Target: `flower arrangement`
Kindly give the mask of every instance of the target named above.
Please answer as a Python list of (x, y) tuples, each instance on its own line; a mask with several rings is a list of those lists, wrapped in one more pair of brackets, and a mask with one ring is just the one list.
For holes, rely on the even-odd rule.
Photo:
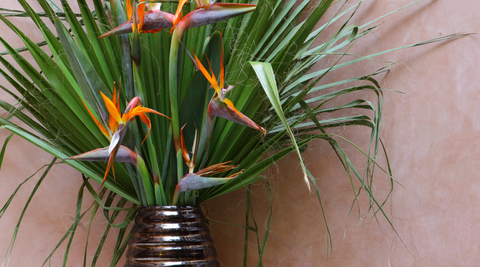
[[(330, 143), (350, 178), (357, 177), (376, 211), (384, 214), (381, 201), (376, 199), (371, 190), (373, 169), (380, 168), (394, 183), (390, 172), (375, 163), (381, 146), (379, 135), (382, 115), (382, 91), (374, 76), (386, 70), (327, 84), (321, 83), (323, 77), (332, 71), (387, 52), (341, 61), (348, 53), (348, 48), (361, 38), (376, 29), (373, 21), (361, 26), (347, 25), (362, 1), (345, 9), (346, 0), (334, 16), (317, 28), (333, 0), (322, 0), (315, 5), (305, 20), (299, 18), (312, 1), (252, 1), (215, 2), (211, 0), (149, 1), (94, 0), (95, 11), (90, 10), (85, 0), (77, 0), (81, 14), (75, 14), (66, 0), (62, 0), (62, 9), (49, 0), (37, 0), (44, 12), (36, 13), (26, 0), (18, 0), (26, 12), (10, 11), (10, 15), (28, 15), (46, 39), (44, 44), (35, 43), (2, 14), (0, 19), (22, 39), (41, 71), (26, 62), (20, 52), (0, 37), (0, 41), (24, 73), (2, 57), (0, 61), (5, 68), (0, 71), (17, 92), (1, 87), (19, 102), (17, 107), (0, 99), (0, 106), (11, 113), (8, 118), (0, 118), (2, 127), (40, 147), (84, 174), (84, 185), (104, 209), (127, 210), (126, 221), (116, 226), (125, 230), (139, 206), (198, 205), (202, 202), (244, 187), (261, 179), (260, 173), (292, 152), (297, 153), (301, 167), (302, 186), (317, 188), (315, 181), (303, 163), (301, 153), (312, 140), (323, 139)], [(365, 175), (359, 173), (337, 141), (341, 136), (331, 133), (328, 129), (350, 125), (367, 126), (371, 131), (369, 149), (364, 152), (367, 161)], [(376, 103), (363, 98), (331, 106), (330, 101), (354, 92), (368, 92), (376, 96)], [(111, 200), (103, 201), (105, 191), (95, 192), (89, 180), (101, 184), (111, 192), (108, 200), (117, 195), (123, 199), (113, 206)], [(340, 55), (339, 59), (319, 71), (310, 72), (312, 67), (331, 55)], [(125, 251), (126, 241), (115, 248), (114, 265)], [(327, 33), (325, 29), (343, 20), (334, 34), (317, 41)], [(359, 115), (342, 115), (341, 110), (360, 110)], [(30, 127), (24, 128), (11, 121), (14, 116)], [(54, 32), (40, 16), (44, 16), (56, 27)], [(439, 41), (457, 37), (452, 35), (433, 40)], [(410, 45), (415, 46), (431, 43), (432, 40)], [(41, 45), (48, 45), (49, 53), (41, 49)], [(346, 87), (338, 90), (328, 90), (340, 85)], [(124, 207), (128, 200), (134, 209)]]

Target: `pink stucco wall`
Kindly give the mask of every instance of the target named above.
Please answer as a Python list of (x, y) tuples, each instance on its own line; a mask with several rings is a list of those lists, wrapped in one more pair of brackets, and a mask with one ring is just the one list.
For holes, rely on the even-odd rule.
[[(367, 210), (368, 201), (364, 193), (360, 198), (360, 211), (355, 207), (348, 219), (353, 196), (348, 178), (328, 144), (320, 141), (313, 143), (304, 155), (307, 164), (317, 180), (333, 242), (333, 252), (327, 257), (327, 241), (325, 225), (315, 193), (309, 193), (302, 181), (296, 157), (287, 157), (265, 174), (272, 188), (273, 212), (270, 234), (264, 256), (264, 266), (390, 266), (478, 266), (480, 235), (476, 222), (480, 217), (478, 210), (480, 180), (478, 160), (480, 156), (479, 90), (480, 84), (480, 39), (476, 34), (457, 40), (394, 52), (345, 70), (332, 73), (326, 80), (330, 81), (367, 73), (379, 67), (382, 60), (398, 62), (388, 74), (376, 77), (384, 88), (401, 91), (406, 94), (385, 91), (384, 121), (381, 136), (385, 143), (395, 179), (402, 185), (396, 184), (392, 196), (384, 207), (397, 231), (398, 237), (383, 217), (378, 215), (378, 223)], [(20, 229), (9, 266), (39, 266), (48, 255), (73, 221), (77, 193), (81, 182), (81, 175), (64, 164), (57, 164), (41, 186), (31, 203)], [(364, 55), (453, 33), (479, 32), (480, 28), (480, 2), (473, 0), (447, 1), (425, 1), (386, 18), (383, 25), (369, 37), (358, 42), (351, 53)], [(7, 149), (7, 154), (0, 173), (0, 203), (5, 203), (18, 184), (51, 159), (49, 155), (15, 136)], [(211, 228), (222, 262), (226, 266), (241, 266), (243, 260), (244, 228), (212, 223)], [(245, 224), (245, 190), (241, 190), (207, 202), (208, 217), (216, 220), (236, 224)], [(40, 175), (38, 174), (22, 187), (9, 209), (0, 220), (0, 255), (4, 255), (23, 206)], [(361, 24), (412, 2), (411, 0), (379, 0), (366, 2), (352, 21), (356, 24)], [(263, 182), (252, 186), (252, 202), (262, 240), (269, 209), (269, 202)], [(81, 266), (88, 219), (85, 218), (75, 237), (67, 266)], [(90, 253), (90, 261), (106, 223), (100, 216), (92, 226)], [(357, 128), (335, 130), (353, 140), (367, 146), (368, 133)], [(381, 198), (388, 194), (388, 180), (379, 174), (375, 181), (376, 189), (374, 193)], [(40, 34), (33, 31), (33, 24), (21, 18), (11, 19), (28, 32), (36, 42), (42, 39)], [(115, 240), (111, 236), (101, 255), (99, 266), (107, 266)], [(0, 23), (1, 36), (15, 46), (23, 45), (4, 24)], [(249, 266), (255, 266), (256, 250), (255, 236), (250, 234)], [(51, 266), (62, 266), (64, 245), (52, 259)], [(349, 146), (352, 160), (362, 166), (362, 155)], [(13, 1), (0, 0), (0, 7), (19, 8)], [(0, 129), (0, 141), (10, 134)], [(86, 191), (85, 203), (93, 202)]]

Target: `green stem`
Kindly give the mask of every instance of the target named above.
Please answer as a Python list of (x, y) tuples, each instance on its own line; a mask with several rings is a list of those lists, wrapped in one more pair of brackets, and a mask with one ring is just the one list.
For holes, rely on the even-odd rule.
[(177, 170), (177, 176), (178, 182), (182, 179), (184, 174), (183, 173), (183, 158), (181, 150), (179, 150), (176, 152)]
[(178, 75), (177, 71), (178, 59), (178, 50), (181, 36), (176, 27), (172, 34), (172, 38), (171, 42), (169, 64), (169, 91), (171, 106), (171, 122), (173, 137), (175, 148), (175, 152), (177, 164), (177, 183), (183, 176), (183, 160), (181, 152), (180, 139), (180, 132), (178, 110), (178, 83), (177, 79)]
[(175, 150), (177, 153), (180, 149), (180, 132), (178, 112), (178, 100), (177, 87), (178, 83), (177, 79), (178, 51), (180, 41), (180, 37), (176, 28), (175, 28), (172, 35), (171, 45), (170, 49), (169, 68), (169, 93), (171, 105), (171, 121), (173, 137), (174, 138)]
[(171, 205), (177, 205), (179, 200), (181, 192), (180, 194), (177, 190), (179, 188), (176, 188), (173, 196), (172, 203)]
[[(155, 205), (158, 206), (162, 206), (163, 204), (161, 191), (160, 184), (156, 181), (154, 182), (155, 198)], [(167, 205), (166, 202), (165, 205)]]
[(154, 206), (156, 202), (155, 199), (155, 195), (154, 190), (152, 186), (152, 182), (149, 175), (148, 170), (143, 159), (139, 156), (137, 158), (137, 167), (140, 173), (140, 177), (143, 183), (143, 186), (145, 191), (145, 195), (147, 199), (147, 205), (150, 206)]

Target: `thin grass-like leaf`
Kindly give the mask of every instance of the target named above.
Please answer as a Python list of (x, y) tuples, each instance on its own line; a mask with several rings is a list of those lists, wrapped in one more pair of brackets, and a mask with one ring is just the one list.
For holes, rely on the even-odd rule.
[[(111, 267), (114, 267), (118, 262), (121, 258), (124, 252), (127, 247), (128, 241), (131, 235), (133, 228), (129, 231), (127, 235), (122, 242), (122, 238), (124, 237), (124, 233), (126, 232), (127, 228), (127, 226), (123, 226), (120, 230), (115, 247), (114, 252), (112, 256)], [(131, 222), (134, 220), (136, 213), (135, 211), (130, 211), (127, 215), (125, 221), (129, 220)]]
[(2, 217), (17, 193), (22, 186), (44, 168), (50, 166), (48, 165), (44, 165), (30, 176), (20, 183), (0, 210), (0, 218)]
[[(15, 50), (18, 52), (30, 51), (29, 50), (27, 46), (23, 46), (25, 47), (16, 48)], [(36, 43), (37, 46), (40, 47), (47, 45), (47, 42), (45, 41), (40, 42)], [(0, 52), (0, 54), (1, 56), (11, 54), (7, 51), (2, 51), (4, 52)]]
[[(71, 224), (73, 225), (68, 229), (64, 235), (60, 240), (55, 247), (50, 253), (45, 260), (42, 265), (42, 267), (49, 262), (56, 251), (63, 243), (72, 233), (73, 227), (75, 225)], [(81, 220), (89, 211), (93, 206), (93, 203), (88, 209), (79, 215), (79, 220)]]
[[(26, 131), (16, 126), (6, 125), (8, 126), (4, 127), (13, 132), (21, 137), (51, 154), (58, 158), (65, 158), (68, 156), (56, 148), (47, 142), (42, 140)], [(102, 173), (97, 173), (88, 168), (84, 165), (78, 162), (74, 161), (67, 161), (66, 163), (83, 173), (94, 180), (98, 183), (101, 184), (103, 180)], [(138, 200), (130, 194), (128, 194), (129, 190), (122, 189), (118, 183), (116, 185), (108, 180), (103, 185), (108, 188), (134, 203), (138, 204)], [(0, 117), (0, 122), (2, 120)]]
[(69, 240), (67, 244), (66, 250), (64, 254), (63, 265), (61, 266), (66, 266), (68, 258), (68, 256), (73, 240), (74, 235), (76, 231), (78, 224), (80, 220), (81, 208), (82, 210), (83, 194), (85, 185), (82, 185), (79, 190), (78, 197), (77, 195), (77, 200), (75, 216), (73, 223), (71, 227), (71, 232)]
[[(10, 140), (13, 136), (14, 135), (13, 133), (11, 134), (6, 138), (4, 143), (0, 152), (0, 171), (1, 169), (1, 168), (3, 164), (3, 160), (5, 155), (6, 148)], [(1, 218), (1, 214), (0, 216)]]
[(308, 169), (307, 168), (307, 172), (312, 183), (315, 189), (318, 200), (321, 210), (327, 232), (327, 236), (326, 240), (327, 244), (326, 243), (327, 251), (327, 257), (329, 256), (329, 252), (332, 248), (333, 247), (333, 243), (331, 234), (328, 224), (324, 208), (322, 203), (318, 186), (315, 179)]
[(271, 220), (273, 212), (273, 204), (271, 196), (271, 189), (269, 183), (265, 180), (269, 202), (270, 202), (270, 209), (264, 235), (262, 243), (262, 245), (258, 244), (259, 246), (259, 258), (258, 262), (257, 267), (259, 267), (263, 266), (262, 259), (263, 259), (263, 255), (265, 251), (265, 248), (267, 241), (269, 235), (270, 229)]
[[(87, 254), (90, 235), (91, 231), (91, 227), (94, 219), (99, 207), (100, 206), (98, 202), (94, 201), (90, 219), (88, 225), (87, 234), (86, 238), (84, 255), (83, 266), (86, 267), (87, 261)], [(106, 192), (106, 188), (102, 188), (102, 189), (99, 194), (100, 199), (103, 198), (103, 197)], [(86, 180), (85, 176), (84, 178), (83, 176), (84, 180)]]
[(48, 166), (40, 178), (37, 182), (28, 199), (22, 211), (19, 219), (15, 227), (15, 229), (13, 233), (12, 238), (7, 249), (6, 255), (2, 263), (2, 267), (6, 264), (7, 267), (9, 264), (11, 255), (16, 239), (21, 223), (28, 207), (36, 192), (43, 181), (52, 167), (55, 163), (57, 159), (58, 158), (54, 158)]

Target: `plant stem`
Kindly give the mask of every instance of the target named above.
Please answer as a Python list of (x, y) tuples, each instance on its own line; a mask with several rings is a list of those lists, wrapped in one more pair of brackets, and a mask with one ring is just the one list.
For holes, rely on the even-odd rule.
[(178, 110), (178, 101), (177, 86), (178, 82), (177, 79), (178, 77), (177, 72), (178, 58), (179, 38), (178, 34), (177, 29), (174, 29), (172, 35), (170, 51), (169, 66), (169, 94), (171, 105), (171, 122), (175, 148), (176, 153), (180, 148), (180, 140)]
[(152, 182), (149, 175), (148, 170), (143, 159), (139, 156), (137, 158), (137, 167), (140, 173), (140, 179), (142, 180), (146, 198), (147, 200), (147, 205), (150, 206), (154, 206), (156, 202), (155, 199), (155, 195), (154, 190), (152, 187)]
[(177, 80), (178, 76), (177, 70), (178, 60), (178, 50), (181, 36), (176, 27), (172, 34), (171, 46), (170, 47), (169, 70), (169, 93), (171, 105), (171, 124), (175, 148), (175, 152), (177, 163), (177, 183), (183, 176), (183, 160), (181, 152), (180, 139), (180, 132), (178, 110), (178, 93), (177, 95), (178, 87), (177, 89), (178, 84)]

